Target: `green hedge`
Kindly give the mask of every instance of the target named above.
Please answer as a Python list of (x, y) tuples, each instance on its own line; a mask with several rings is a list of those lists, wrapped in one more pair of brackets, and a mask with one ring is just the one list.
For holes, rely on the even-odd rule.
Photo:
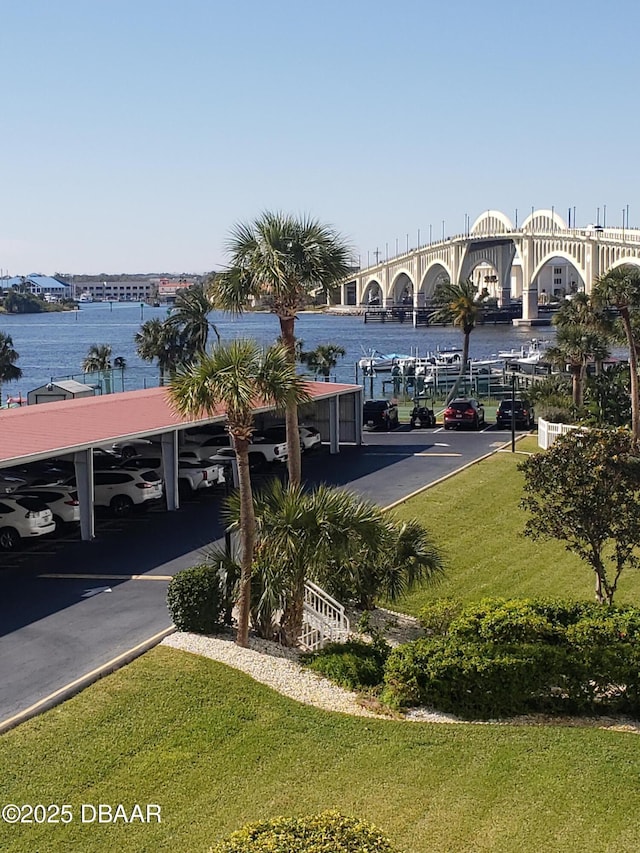
[(640, 716), (640, 608), (605, 607), (593, 603), (523, 600), (488, 599), (457, 610), (450, 602), (440, 609), (431, 606), (422, 614), (422, 623), (433, 635), (399, 647), (391, 654), (386, 664), (383, 700), (394, 706), (428, 705), (469, 718), (493, 718), (540, 711), (552, 713), (619, 712)]
[(364, 821), (342, 815), (334, 811), (329, 811), (316, 815), (297, 817), (280, 817), (246, 826), (212, 848), (211, 853), (393, 853), (389, 841), (376, 829)]
[(384, 644), (378, 643), (371, 644), (353, 640), (343, 643), (329, 643), (320, 651), (302, 656), (302, 662), (310, 669), (326, 677), (343, 687), (354, 690), (380, 685), (383, 681), (385, 661), (388, 655), (388, 649)]
[(178, 572), (169, 583), (166, 602), (177, 630), (206, 634), (216, 633), (222, 629), (224, 598), (220, 576), (217, 568), (206, 564), (202, 564)]

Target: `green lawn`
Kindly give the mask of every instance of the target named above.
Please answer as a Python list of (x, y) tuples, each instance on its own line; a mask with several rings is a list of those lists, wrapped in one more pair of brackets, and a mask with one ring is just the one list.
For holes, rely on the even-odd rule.
[[(76, 816), (71, 824), (16, 826), (0, 823), (0, 851), (27, 853), (77, 850), (86, 853), (97, 851), (197, 853), (244, 823), (268, 817), (336, 809), (368, 819), (381, 828), (403, 853), (582, 853), (634, 853), (640, 849), (640, 738), (634, 734), (586, 728), (492, 725), (435, 725), (355, 718), (323, 712), (296, 703), (215, 662), (161, 647), (84, 691), (80, 696), (0, 737), (3, 801), (13, 803), (69, 803)], [(434, 594), (474, 599), (484, 595), (561, 595), (592, 597), (591, 573), (556, 543), (533, 543), (520, 536), (524, 518), (517, 504), (523, 481), (516, 469), (520, 454), (500, 453), (409, 501), (396, 512), (421, 517), (447, 552), (448, 577), (437, 590), (414, 593), (400, 607), (414, 613)], [(163, 823), (147, 825), (80, 823), (80, 805), (160, 803)], [(638, 600), (640, 577), (636, 573), (622, 582), (620, 600)], [(517, 450), (536, 450), (535, 438), (525, 438)]]
[[(402, 518), (416, 517), (422, 520), (446, 554), (447, 577), (438, 587), (419, 590), (394, 605), (398, 609), (414, 614), (430, 599), (444, 595), (471, 601), (486, 596), (551, 596), (581, 598), (592, 598), (594, 585), (591, 571), (559, 542), (528, 539), (522, 534), (526, 515), (518, 506), (525, 480), (516, 467), (523, 457), (520, 453), (501, 452), (403, 503), (394, 511)], [(640, 600), (640, 572), (629, 572), (622, 575), (615, 601), (637, 604)], [(517, 451), (538, 452), (536, 437), (528, 436), (516, 443)], [(500, 434), (507, 443), (511, 439), (507, 430)]]
[(164, 851), (196, 853), (245, 822), (280, 814), (315, 812), (332, 806), (375, 822), (406, 853), (514, 853), (631, 852), (640, 849), (640, 783), (640, 739), (635, 735), (594, 729), (416, 724), (355, 718), (324, 712), (297, 704), (219, 663), (160, 647), (56, 709), (4, 735), (0, 742), (4, 802), (70, 803), (78, 816), (81, 803), (160, 803), (163, 823), (148, 826), (84, 824), (15, 826), (0, 825), (0, 850), (29, 853), (65, 851)]

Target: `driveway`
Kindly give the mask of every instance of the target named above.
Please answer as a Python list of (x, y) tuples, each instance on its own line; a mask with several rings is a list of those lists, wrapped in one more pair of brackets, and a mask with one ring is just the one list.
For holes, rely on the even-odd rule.
[[(92, 542), (50, 540), (33, 543), (15, 556), (3, 557), (4, 570), (0, 574), (0, 723), (136, 646), (171, 625), (165, 602), (168, 579), (178, 571), (201, 560), (205, 550), (222, 537), (223, 525), (220, 516), (221, 493), (188, 503), (176, 513), (152, 511), (125, 521), (105, 520), (97, 524), (98, 538)], [(345, 447), (334, 457), (324, 449), (304, 459), (303, 467), (306, 480), (345, 486), (385, 506), (504, 444), (508, 436), (490, 429), (477, 433), (436, 430), (409, 430), (405, 427), (389, 433), (366, 433), (363, 447)]]

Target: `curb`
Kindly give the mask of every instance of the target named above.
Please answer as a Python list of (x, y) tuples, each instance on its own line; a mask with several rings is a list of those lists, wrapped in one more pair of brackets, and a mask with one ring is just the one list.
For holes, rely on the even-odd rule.
[(158, 644), (167, 636), (176, 631), (175, 627), (172, 625), (117, 656), (101, 666), (78, 678), (16, 714), (0, 722), (0, 735), (5, 732), (69, 699), (103, 677), (114, 672), (145, 653)]

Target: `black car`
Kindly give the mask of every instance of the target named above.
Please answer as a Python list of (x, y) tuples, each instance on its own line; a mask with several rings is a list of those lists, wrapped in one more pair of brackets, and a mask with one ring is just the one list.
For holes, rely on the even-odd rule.
[(388, 430), (396, 428), (399, 424), (398, 409), (397, 404), (387, 400), (369, 400), (364, 403), (363, 412), (363, 428), (371, 430), (379, 428)]
[[(534, 408), (529, 400), (520, 398), (514, 401), (513, 409), (515, 410), (515, 426), (522, 427), (530, 429), (534, 427), (535, 415)], [(512, 423), (512, 402), (510, 398), (502, 401), (497, 411), (496, 421), (498, 428), (510, 428)]]

